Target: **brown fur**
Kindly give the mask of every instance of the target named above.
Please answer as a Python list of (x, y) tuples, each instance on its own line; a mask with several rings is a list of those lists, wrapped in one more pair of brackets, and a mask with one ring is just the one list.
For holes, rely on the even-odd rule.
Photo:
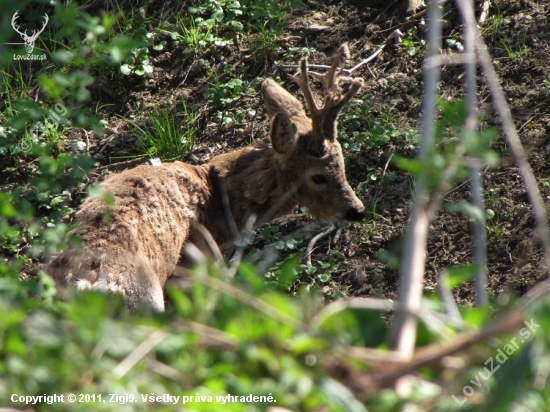
[[(84, 243), (84, 250), (82, 254), (68, 253), (55, 257), (50, 265), (50, 272), (56, 279), (75, 283), (81, 288), (93, 287), (122, 292), (127, 297), (129, 308), (134, 308), (143, 300), (161, 311), (164, 307), (163, 286), (177, 265), (187, 241), (200, 242), (200, 236), (193, 230), (193, 222), (198, 222), (208, 229), (217, 243), (222, 246), (233, 240), (235, 230), (242, 230), (251, 215), (265, 220), (288, 214), (298, 203), (307, 207), (310, 214), (316, 217), (338, 220), (357, 221), (364, 217), (364, 206), (356, 196), (346, 180), (341, 147), (334, 136), (327, 136), (335, 127), (335, 117), (328, 132), (319, 137), (314, 130), (318, 129), (306, 115), (300, 102), (270, 78), (262, 84), (266, 110), (271, 120), (270, 145), (263, 144), (214, 157), (207, 165), (195, 166), (179, 162), (164, 164), (158, 167), (142, 166), (109, 177), (102, 184), (104, 191), (112, 193), (116, 202), (110, 209), (98, 198), (87, 198), (75, 217), (81, 228), (78, 233)], [(356, 90), (341, 97), (338, 90), (330, 90), (341, 107), (359, 88), (354, 86)], [(334, 111), (331, 101), (326, 99), (325, 108)]]

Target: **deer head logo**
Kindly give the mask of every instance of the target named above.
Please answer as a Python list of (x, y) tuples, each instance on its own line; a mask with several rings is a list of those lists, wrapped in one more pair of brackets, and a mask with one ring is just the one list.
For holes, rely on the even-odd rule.
[(13, 29), (19, 34), (20, 34), (25, 43), (25, 47), (28, 54), (31, 54), (34, 48), (35, 42), (38, 37), (42, 32), (45, 28), (49, 20), (48, 15), (44, 13), (44, 22), (42, 28), (38, 31), (34, 30), (31, 36), (27, 35), (27, 31), (23, 32), (19, 31), (19, 25), (15, 24), (18, 17), (18, 11), (16, 11), (13, 16), (11, 22)]

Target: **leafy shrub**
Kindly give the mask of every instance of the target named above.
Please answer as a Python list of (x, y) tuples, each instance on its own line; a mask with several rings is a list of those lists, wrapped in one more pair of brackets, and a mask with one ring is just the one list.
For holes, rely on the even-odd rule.
[[(128, 36), (114, 36), (112, 15), (91, 16), (72, 3), (64, 9), (58, 3), (52, 21), (63, 27), (62, 36), (44, 41), (52, 47), (52, 59), (63, 68), (43, 67), (39, 76), (25, 79), (20, 68), (2, 66), (3, 85), (16, 86), (3, 92), (0, 159), (4, 175), (17, 171), (18, 160), (25, 162), (24, 175), (10, 176), (16, 184), (10, 193), (0, 190), (0, 403), (7, 408), (52, 411), (123, 410), (266, 411), (271, 405), (304, 411), (393, 411), (427, 407), (439, 410), (508, 410), (512, 403), (540, 411), (549, 409), (550, 392), (548, 382), (550, 311), (547, 300), (540, 299), (525, 313), (534, 331), (492, 378), (479, 378), (488, 360), (525, 328), (494, 336), (463, 352), (470, 364), (459, 369), (427, 364), (415, 373), (411, 394), (403, 396), (391, 388), (374, 387), (377, 379), (394, 365), (385, 317), (361, 300), (326, 303), (318, 293), (302, 291), (301, 275), (315, 276), (318, 283), (328, 283), (338, 264), (345, 265), (345, 256), (333, 250), (328, 260), (308, 267), (300, 263), (305, 242), (300, 238), (285, 239), (276, 225), (262, 228), (260, 238), (282, 252), (285, 257), (262, 272), (250, 261), (232, 262), (229, 270), (221, 263), (201, 262), (168, 287), (169, 304), (166, 313), (152, 313), (146, 308), (128, 314), (120, 295), (107, 296), (93, 291), (77, 293), (67, 290), (62, 299), (51, 279), (38, 264), (55, 250), (78, 244), (66, 219), (84, 194), (97, 195), (97, 188), (88, 184), (94, 160), (87, 155), (85, 143), (66, 138), (66, 130), (80, 128), (101, 133), (102, 125), (87, 105), (92, 101), (90, 73), (118, 72), (118, 65), (143, 44)], [(463, 322), (458, 326), (449, 322), (442, 299), (436, 293), (425, 297), (417, 346), (434, 344), (425, 354), (454, 342), (465, 329), (473, 336), (478, 328), (493, 327), (500, 312), (507, 310), (496, 301), (491, 310), (462, 308)], [(448, 136), (463, 112), (460, 107), (441, 105), (447, 117), (440, 123), (437, 146), (426, 165), (406, 159), (400, 163), (416, 177), (423, 169), (432, 171), (434, 187), (445, 165), (455, 160), (457, 147), (469, 155), (490, 159), (490, 133), (464, 137), (459, 143)], [(350, 150), (404, 141), (387, 122), (377, 131), (366, 99), (345, 113), (341, 135)], [(280, 20), (282, 11), (296, 2), (211, 1), (203, 1), (204, 13), (215, 13), (221, 7), (224, 18), (245, 19), (236, 9), (257, 11), (249, 18)], [(160, 109), (156, 133), (166, 128), (168, 137), (180, 138), (181, 125), (168, 118), (169, 109)], [(209, 96), (223, 106), (245, 92), (244, 82), (233, 82), (225, 91)], [(45, 120), (57, 103), (67, 109), (55, 132), (33, 126)], [(449, 287), (453, 289), (469, 278), (471, 266), (449, 271)], [(47, 103), (42, 106), (26, 96), (30, 85), (42, 87)], [(464, 407), (455, 401), (472, 381), (481, 383)], [(14, 13), (16, 4), (0, 0), (6, 14)], [(445, 358), (447, 364), (465, 363), (455, 354)], [(0, 31), (0, 42), (9, 41), (6, 33)], [(374, 131), (374, 137), (361, 135), (363, 130)], [(237, 275), (230, 281), (226, 279), (228, 271)], [(53, 50), (62, 41), (68, 48)], [(145, 148), (159, 150), (157, 142)], [(263, 402), (252, 400), (263, 395)]]

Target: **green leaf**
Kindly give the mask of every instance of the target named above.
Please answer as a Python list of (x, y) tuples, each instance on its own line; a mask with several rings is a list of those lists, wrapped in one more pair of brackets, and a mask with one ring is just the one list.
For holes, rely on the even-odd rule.
[(223, 21), (225, 15), (222, 8), (221, 7), (217, 9), (212, 13), (211, 18), (212, 19), (218, 22), (218, 23)]
[(149, 60), (144, 60), (142, 63), (142, 67), (144, 72), (147, 73), (152, 73), (153, 71), (153, 67), (150, 63)]
[(448, 285), (450, 288), (454, 288), (462, 284), (471, 280), (475, 277), (478, 270), (478, 266), (473, 264), (469, 265), (460, 266), (449, 268), (446, 270), (448, 274)]
[(57, 65), (61, 66), (65, 66), (69, 64), (73, 59), (75, 55), (75, 53), (71, 51), (67, 50), (58, 50), (52, 54), (52, 59)]
[(359, 402), (350, 390), (345, 386), (339, 382), (331, 378), (325, 378), (321, 383), (321, 388), (323, 392), (327, 394), (330, 398), (335, 400), (343, 409), (349, 412), (368, 412), (367, 408)]
[(227, 24), (228, 27), (237, 31), (243, 31), (244, 29), (244, 28), (243, 24), (237, 21), (233, 20)]
[(325, 283), (329, 281), (330, 279), (330, 274), (324, 273), (320, 274), (316, 277), (323, 283)]
[(123, 64), (125, 65), (121, 65), (120, 70), (122, 74), (126, 75), (130, 75), (132, 72), (132, 68), (127, 64)]
[(425, 168), (425, 164), (415, 159), (408, 159), (398, 155), (394, 155), (394, 161), (397, 166), (403, 170), (415, 176), (417, 176), (421, 174)]
[(311, 275), (315, 274), (317, 272), (317, 268), (314, 266), (302, 265), (303, 269), (306, 274)]
[[(484, 408), (485, 411), (503, 411), (508, 409), (510, 405), (514, 404), (514, 400), (520, 399), (524, 390), (524, 385), (530, 375), (531, 366), (534, 362), (538, 363), (540, 360), (537, 355), (532, 343), (525, 346), (520, 346), (519, 350), (519, 354), (515, 353), (509, 359), (507, 358), (503, 361), (502, 366), (495, 374), (496, 381), (494, 385), (495, 390), (491, 394), (489, 401)], [(501, 366), (495, 361), (495, 365)]]
[(487, 323), (490, 319), (492, 312), (491, 308), (488, 306), (477, 307), (471, 308), (466, 311), (462, 314), (463, 320), (468, 324), (475, 327), (480, 328)]

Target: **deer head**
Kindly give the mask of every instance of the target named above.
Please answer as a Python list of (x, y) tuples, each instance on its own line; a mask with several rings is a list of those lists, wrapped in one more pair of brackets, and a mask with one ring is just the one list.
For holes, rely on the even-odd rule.
[[(355, 194), (346, 179), (342, 149), (337, 140), (337, 118), (340, 111), (344, 106), (361, 88), (362, 82), (356, 79), (346, 79), (351, 82), (347, 92), (343, 93), (339, 83), (341, 72), (339, 68), (349, 53), (345, 43), (339, 49), (328, 72), (324, 75), (307, 71), (307, 59), (301, 60), (301, 73), (294, 79), (302, 91), (311, 114), (308, 118), (301, 103), (272, 79), (266, 79), (262, 85), (266, 110), (271, 121), (270, 138), (275, 154), (276, 169), (280, 175), (279, 180), (287, 183), (289, 187), (296, 182), (301, 182), (295, 193), (295, 201), (308, 208), (309, 213), (314, 217), (346, 221), (360, 221), (365, 217), (364, 206)], [(323, 86), (325, 94), (323, 107), (319, 107), (312, 92), (308, 75), (316, 76)]]
[(27, 35), (27, 31), (21, 32), (18, 25), (16, 25), (16, 21), (18, 17), (18, 11), (16, 11), (13, 16), (11, 22), (13, 29), (19, 34), (20, 34), (25, 43), (25, 47), (28, 54), (31, 54), (34, 48), (35, 42), (38, 37), (42, 32), (45, 28), (49, 20), (48, 14), (44, 14), (44, 22), (42, 28), (38, 31), (34, 30), (32, 35)]

